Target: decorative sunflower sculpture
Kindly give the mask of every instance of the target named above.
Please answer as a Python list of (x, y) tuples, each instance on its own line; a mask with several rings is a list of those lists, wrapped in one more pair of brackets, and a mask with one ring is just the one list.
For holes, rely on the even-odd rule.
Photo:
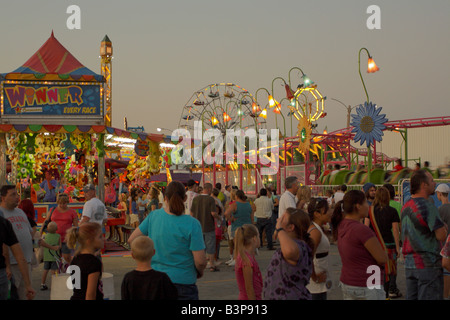
[(312, 132), (311, 125), (310, 121), (305, 117), (301, 117), (299, 121), (298, 128), (299, 146), (298, 148), (301, 153), (306, 156), (306, 155), (309, 151), (310, 147), (311, 133)]
[(377, 106), (376, 104), (372, 104), (372, 102), (365, 102), (364, 105), (359, 105), (356, 109), (356, 115), (352, 113), (352, 119), (351, 126), (353, 126), (352, 132), (356, 134), (353, 141), (357, 142), (360, 141), (360, 145), (366, 144), (367, 147), (370, 147), (373, 143), (374, 140), (381, 142), (383, 134), (385, 127), (384, 123), (388, 121), (385, 114), (380, 114), (382, 108)]

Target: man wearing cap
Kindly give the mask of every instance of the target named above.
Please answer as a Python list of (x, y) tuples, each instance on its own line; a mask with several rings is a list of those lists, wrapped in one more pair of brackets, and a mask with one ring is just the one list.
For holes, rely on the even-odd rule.
[(438, 199), (442, 204), (438, 209), (440, 216), (442, 220), (449, 228), (450, 224), (450, 207), (449, 198), (450, 188), (447, 183), (442, 183), (437, 186), (436, 190), (436, 194)]
[(376, 191), (376, 187), (373, 183), (367, 182), (369, 183), (364, 184), (363, 188), (363, 192), (365, 193), (368, 204), (371, 206), (375, 198)]
[(87, 184), (83, 189), (84, 194), (85, 198), (85, 203), (83, 207), (82, 217), (81, 220), (80, 225), (86, 222), (94, 222), (99, 224), (103, 227), (107, 221), (107, 217), (106, 208), (104, 204), (101, 200), (96, 197), (96, 187), (92, 184)]

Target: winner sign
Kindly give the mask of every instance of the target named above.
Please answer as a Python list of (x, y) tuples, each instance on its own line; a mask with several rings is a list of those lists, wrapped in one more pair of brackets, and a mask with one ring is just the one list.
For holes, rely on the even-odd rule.
[(36, 123), (41, 123), (44, 119), (46, 123), (71, 124), (75, 124), (81, 120), (85, 123), (91, 119), (93, 124), (100, 124), (103, 120), (103, 83), (53, 82), (45, 82), (3, 81), (1, 89), (1, 112), (3, 120), (10, 119), (12, 123), (18, 123), (23, 122), (27, 124), (34, 123), (33, 119), (36, 119)]

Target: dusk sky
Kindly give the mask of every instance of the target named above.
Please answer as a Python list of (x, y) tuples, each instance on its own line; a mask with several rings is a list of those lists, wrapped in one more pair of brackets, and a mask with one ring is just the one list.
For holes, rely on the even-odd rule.
[[(346, 109), (332, 98), (352, 106), (363, 103), (366, 98), (358, 72), (358, 52), (363, 46), (369, 50), (381, 71), (374, 74), (366, 74), (367, 54), (361, 53), (361, 68), (371, 101), (382, 107), (389, 120), (409, 119), (450, 115), (449, 101), (450, 83), (450, 0), (418, 0), (320, 0), (312, 1), (290, 0), (229, 0), (225, 1), (205, 0), (172, 0), (162, 1), (132, 0), (58, 1), (54, 0), (20, 1), (2, 1), (0, 9), (0, 25), (2, 37), (0, 56), (0, 73), (13, 71), (27, 61), (49, 37), (53, 29), (56, 38), (82, 63), (94, 72), (100, 73), (99, 47), (105, 34), (111, 39), (114, 49), (112, 107), (112, 127), (123, 128), (123, 118), (127, 117), (129, 126), (144, 126), (146, 131), (155, 133), (157, 127), (172, 129), (177, 127), (183, 108), (195, 91), (215, 83), (234, 83), (254, 94), (258, 88), (264, 87), (271, 91), (273, 78), (281, 77), (287, 80), (289, 69), (299, 67), (318, 85), (317, 89), (327, 98), (325, 106), (328, 116), (318, 121), (318, 131), (322, 132), (326, 126), (329, 132), (346, 126)], [(69, 5), (78, 5), (81, 10), (81, 30), (69, 30), (65, 22), (70, 16), (66, 11)], [(365, 11), (372, 4), (381, 8), (381, 30), (368, 30), (366, 23), (371, 15)], [(275, 82), (275, 97), (278, 101), (286, 95), (280, 82)], [(269, 112), (268, 127), (275, 127), (275, 113)], [(298, 84), (298, 71), (293, 71), (290, 76), (293, 83)], [(262, 93), (258, 100), (267, 99)]]

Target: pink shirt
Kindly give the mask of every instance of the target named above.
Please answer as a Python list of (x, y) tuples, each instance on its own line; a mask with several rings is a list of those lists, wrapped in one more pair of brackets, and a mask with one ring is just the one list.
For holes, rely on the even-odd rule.
[[(260, 271), (259, 266), (254, 256), (247, 253), (246, 254), (250, 261), (250, 264), (253, 270), (253, 284), (256, 300), (260, 300), (263, 298), (261, 297), (263, 285), (262, 275)], [(245, 286), (245, 282), (243, 272), (243, 268), (244, 264), (239, 254), (238, 253), (236, 260), (235, 269), (235, 273), (238, 286), (239, 290), (239, 295), (238, 300), (248, 300), (247, 292)]]
[[(367, 287), (367, 281), (371, 274), (372, 273), (367, 273), (369, 266), (378, 265), (376, 261), (364, 246), (365, 243), (371, 238), (376, 236), (374, 232), (367, 226), (357, 221), (349, 219), (345, 219), (338, 225), (338, 249), (341, 257), (342, 265), (340, 281), (345, 284), (350, 286)], [(383, 280), (383, 272), (382, 270), (381, 280)]]
[(68, 209), (68, 210), (64, 212), (60, 212), (56, 206), (52, 214), (51, 220), (55, 222), (56, 222), (58, 228), (56, 233), (58, 233), (61, 237), (61, 242), (64, 242), (65, 240), (66, 231), (73, 225), (73, 220), (78, 218), (76, 211), (72, 209)]

